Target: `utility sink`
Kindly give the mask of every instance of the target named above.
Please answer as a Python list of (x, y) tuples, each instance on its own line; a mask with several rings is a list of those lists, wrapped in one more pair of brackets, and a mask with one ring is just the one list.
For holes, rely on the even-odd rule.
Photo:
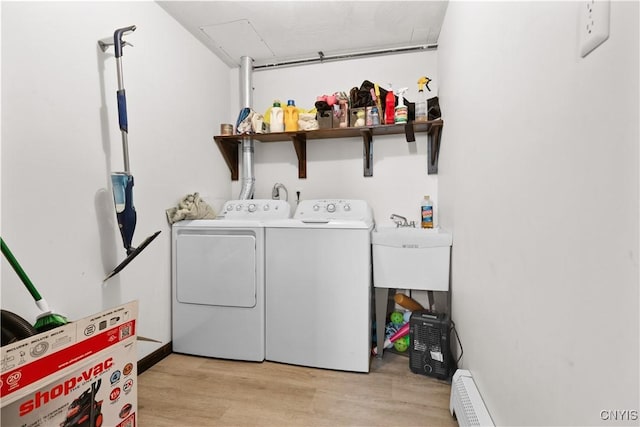
[[(377, 225), (375, 230), (371, 234), (372, 247), (373, 279), (375, 290), (375, 313), (377, 328), (377, 343), (384, 342), (385, 329), (383, 326), (386, 320), (389, 288), (402, 289), (436, 291), (449, 291), (449, 274), (452, 234), (442, 229), (425, 229), (409, 227), (397, 227), (393, 225)], [(384, 350), (378, 347), (377, 357), (381, 358)]]
[(436, 247), (451, 246), (452, 242), (452, 234), (439, 228), (433, 229), (426, 229), (410, 227), (397, 227), (394, 225), (384, 225), (376, 227), (372, 234), (372, 243), (396, 247)]
[(373, 273), (374, 287), (442, 291), (447, 291), (449, 287), (450, 250), (452, 243), (452, 234), (442, 229), (427, 229), (408, 227), (397, 227), (393, 225), (380, 225), (372, 233)]

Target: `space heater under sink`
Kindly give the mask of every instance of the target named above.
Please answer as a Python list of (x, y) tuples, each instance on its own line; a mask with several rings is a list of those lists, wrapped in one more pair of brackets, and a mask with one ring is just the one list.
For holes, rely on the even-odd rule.
[(410, 320), (410, 333), (409, 364), (412, 372), (444, 380), (448, 380), (453, 372), (454, 364), (450, 346), (451, 323), (447, 314), (438, 314), (425, 310), (413, 311)]

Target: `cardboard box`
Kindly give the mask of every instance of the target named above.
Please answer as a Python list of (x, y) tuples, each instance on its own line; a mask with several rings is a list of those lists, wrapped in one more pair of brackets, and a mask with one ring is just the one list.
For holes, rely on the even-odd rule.
[[(347, 108), (343, 110), (339, 109), (336, 109), (334, 105), (335, 112), (334, 110), (333, 124), (333, 128), (335, 128), (348, 127), (349, 123), (349, 109)], [(340, 126), (342, 122), (343, 126)]]
[(317, 110), (316, 118), (318, 122), (319, 128), (320, 129), (331, 129), (333, 126), (333, 111), (331, 110), (325, 110), (323, 111), (319, 110), (318, 112)]
[[(358, 127), (365, 126), (366, 122), (366, 107), (361, 107), (359, 108), (351, 108), (349, 111), (349, 126), (352, 127)], [(361, 116), (361, 124), (357, 123), (358, 118), (358, 114), (362, 115)]]
[(136, 426), (137, 400), (137, 369), (136, 324), (138, 304), (134, 301), (3, 347), (0, 351), (1, 367), (0, 401), (2, 425), (31, 427), (52, 426), (70, 427), (75, 425), (131, 427)]

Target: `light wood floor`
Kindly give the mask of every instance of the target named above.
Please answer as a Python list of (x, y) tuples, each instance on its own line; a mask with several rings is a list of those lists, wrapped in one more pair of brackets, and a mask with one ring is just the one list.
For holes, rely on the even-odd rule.
[(138, 385), (139, 425), (144, 427), (219, 426), (403, 426), (458, 426), (449, 412), (450, 385), (443, 381), (412, 373), (409, 368), (408, 357), (386, 352), (382, 361), (374, 357), (370, 374), (343, 372), (302, 367), (270, 362), (257, 363), (193, 357), (173, 353), (140, 375)]

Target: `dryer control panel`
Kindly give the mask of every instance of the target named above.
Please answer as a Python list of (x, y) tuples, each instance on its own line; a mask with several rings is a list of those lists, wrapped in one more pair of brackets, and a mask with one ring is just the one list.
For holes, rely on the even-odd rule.
[(294, 214), (294, 219), (310, 222), (315, 220), (316, 222), (337, 220), (342, 221), (364, 221), (368, 222), (373, 221), (373, 216), (371, 208), (365, 200), (345, 199), (320, 199), (318, 200), (302, 200), (299, 204)]
[(222, 219), (247, 220), (285, 219), (290, 218), (290, 207), (289, 203), (283, 200), (259, 199), (251, 199), (247, 200), (230, 200), (225, 203), (221, 215)]

